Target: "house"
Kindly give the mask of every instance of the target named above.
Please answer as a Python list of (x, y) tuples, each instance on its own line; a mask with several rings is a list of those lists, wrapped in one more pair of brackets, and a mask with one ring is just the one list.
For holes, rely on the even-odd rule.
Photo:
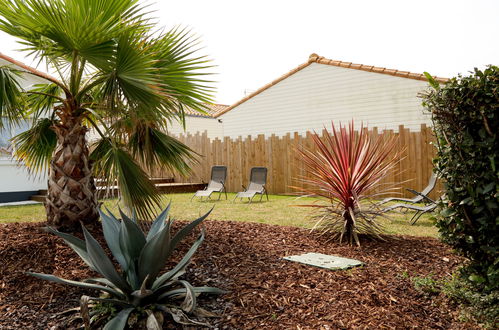
[[(392, 129), (397, 131), (401, 124), (413, 131), (419, 131), (421, 124), (431, 124), (430, 116), (424, 113), (418, 94), (428, 88), (427, 78), (422, 74), (332, 60), (312, 54), (307, 61), (279, 78), (266, 85), (215, 115), (216, 119), (222, 119), (224, 136), (233, 138), (241, 136), (264, 134), (281, 136), (294, 132), (321, 131), (324, 127), (329, 128), (331, 121), (346, 123), (353, 118), (359, 126), (362, 121), (366, 125), (380, 129)], [(438, 82), (445, 83), (448, 79), (435, 77)]]
[(216, 104), (205, 104), (207, 108), (205, 114), (199, 112), (191, 109), (185, 109), (185, 130), (179, 122), (174, 121), (168, 130), (168, 133), (172, 135), (191, 134), (202, 133), (206, 131), (208, 138), (212, 139), (223, 136), (223, 127), (222, 120), (215, 118), (219, 113), (224, 112), (228, 105)]
[[(46, 175), (39, 175), (35, 176), (25, 167), (12, 158), (11, 154), (12, 150), (9, 140), (14, 136), (29, 128), (30, 123), (28, 121), (22, 122), (17, 126), (12, 126), (4, 121), (5, 126), (4, 129), (0, 129), (0, 203), (27, 200), (33, 195), (37, 194), (39, 190), (47, 188), (47, 179)], [(0, 66), (12, 66), (18, 69), (43, 75), (47, 75), (10, 57), (0, 53)], [(24, 74), (19, 81), (22, 86), (30, 86), (35, 84), (46, 83), (46, 81), (40, 77), (28, 74)]]

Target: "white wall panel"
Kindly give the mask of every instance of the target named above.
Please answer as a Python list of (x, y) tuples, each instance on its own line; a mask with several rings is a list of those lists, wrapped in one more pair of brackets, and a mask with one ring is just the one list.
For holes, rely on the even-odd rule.
[(46, 175), (40, 176), (35, 176), (29, 173), (26, 167), (19, 165), (15, 160), (4, 158), (0, 158), (0, 193), (5, 192), (34, 191), (42, 189), (47, 189), (47, 179)]
[(397, 130), (399, 125), (418, 131), (422, 123), (430, 124), (430, 116), (424, 113), (418, 94), (427, 88), (427, 82), (381, 74), (320, 64), (312, 63), (311, 65), (292, 75), (221, 116), (224, 127), (224, 135), (231, 137), (262, 134), (269, 135), (273, 134), (280, 135), (296, 131), (302, 133), (311, 130), (322, 130), (323, 126), (330, 127), (332, 121), (346, 123), (353, 118), (359, 126), (361, 122), (372, 127)]
[(223, 136), (223, 125), (217, 119), (211, 118), (190, 116), (186, 116), (186, 125), (185, 132), (181, 125), (177, 122), (172, 123), (172, 124), (168, 130), (168, 133), (174, 135), (185, 134), (189, 133), (195, 135), (198, 131), (201, 135), (205, 131), (207, 131), (208, 137), (212, 139)]

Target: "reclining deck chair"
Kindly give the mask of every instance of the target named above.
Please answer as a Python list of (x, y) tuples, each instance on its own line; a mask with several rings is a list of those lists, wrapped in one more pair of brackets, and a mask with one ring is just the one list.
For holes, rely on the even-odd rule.
[(416, 195), (412, 198), (390, 197), (383, 200), (377, 205), (381, 205), (391, 201), (400, 201), (409, 203), (414, 204), (419, 202), (430, 203), (434, 203), (436, 202), (427, 196), (434, 188), (436, 184), (437, 179), (436, 174), (432, 173), (427, 186), (420, 192), (418, 192), (412, 189), (406, 188), (406, 190)]
[(247, 189), (243, 186), (245, 190), (242, 192), (237, 193), (236, 197), (234, 198), (233, 202), (238, 198), (242, 199), (243, 198), (248, 198), (250, 204), (256, 194), (260, 194), (260, 202), (262, 199), (264, 194), (266, 195), (267, 201), (269, 200), (266, 187), (265, 186), (267, 178), (267, 167), (252, 167), (250, 174), (250, 181), (249, 185)]
[(425, 206), (421, 206), (409, 204), (401, 203), (390, 206), (384, 209), (383, 212), (389, 211), (398, 208), (404, 208), (412, 210), (415, 210), (416, 212), (412, 217), (410, 221), (411, 225), (414, 225), (421, 216), (425, 213), (433, 211), (436, 207), (438, 205), (434, 202)]
[(200, 197), (201, 199), (206, 196), (209, 200), (212, 192), (218, 192), (219, 196), (218, 200), (220, 200), (222, 192), (225, 193), (225, 197), (227, 200), (227, 194), (225, 186), (225, 182), (227, 173), (227, 167), (218, 165), (212, 167), (211, 172), (211, 178), (209, 183), (207, 187), (203, 190), (198, 190), (191, 198), (191, 202), (194, 197)]

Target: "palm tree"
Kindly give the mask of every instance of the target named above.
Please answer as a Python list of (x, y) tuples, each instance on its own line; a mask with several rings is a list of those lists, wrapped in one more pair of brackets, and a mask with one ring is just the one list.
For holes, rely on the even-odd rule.
[[(72, 229), (81, 222), (90, 223), (98, 219), (96, 191), (94, 176), (104, 177), (108, 184), (118, 184), (124, 204), (135, 208), (144, 216), (148, 216), (159, 202), (159, 196), (145, 170), (158, 166), (186, 173), (194, 156), (189, 148), (163, 132), (173, 119), (184, 123), (184, 111), (186, 107), (203, 112), (203, 103), (210, 101), (213, 88), (203, 77), (210, 66), (205, 56), (196, 56), (198, 42), (186, 29), (159, 30), (137, 0), (0, 0), (0, 29), (18, 39), (24, 51), (46, 63), (53, 70), (55, 77), (8, 67), (0, 67), (0, 117), (13, 124), (29, 117), (32, 128), (14, 138), (15, 156), (35, 171), (48, 171), (48, 193), (46, 209), (49, 224), (59, 228)], [(17, 79), (20, 74), (40, 75), (48, 83), (23, 89)], [(91, 149), (86, 138), (91, 127), (98, 133), (99, 138)]]

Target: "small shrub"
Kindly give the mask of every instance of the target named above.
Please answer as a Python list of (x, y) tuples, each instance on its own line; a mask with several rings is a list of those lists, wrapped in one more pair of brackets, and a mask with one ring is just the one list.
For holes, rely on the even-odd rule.
[(412, 281), (416, 290), (429, 295), (435, 295), (441, 292), (442, 288), (442, 283), (431, 275), (430, 275), (426, 277), (416, 277), (412, 278)]
[(435, 167), (444, 183), (445, 194), (440, 203), (441, 211), (437, 218), (436, 224), (443, 240), (470, 261), (462, 271), (462, 276), (476, 286), (477, 290), (488, 292), (499, 289), (499, 138), (499, 67), (491, 65), (483, 71), (476, 69), (470, 76), (453, 78), (442, 88), (427, 74), (431, 84), (434, 88), (423, 96), (425, 106), (432, 114), (438, 149), (437, 157), (434, 161)]
[(351, 245), (354, 242), (359, 246), (358, 232), (380, 238), (384, 228), (374, 219), (383, 213), (381, 208), (369, 201), (368, 191), (376, 186), (396, 164), (400, 151), (395, 151), (396, 141), (395, 136), (387, 139), (373, 137), (367, 130), (361, 127), (358, 133), (354, 131), (354, 122), (350, 121), (348, 128), (340, 125), (338, 131), (332, 124), (332, 134), (326, 131), (323, 141), (316, 132), (312, 135), (314, 143), (317, 147), (317, 152), (310, 150), (299, 150), (311, 178), (304, 181), (318, 189), (309, 193), (324, 198), (330, 202), (329, 206), (315, 205), (308, 205), (320, 209), (316, 226), (321, 228), (328, 233), (339, 236), (340, 244), (345, 237)]
[(472, 321), (481, 324), (486, 328), (497, 328), (499, 325), (499, 292), (495, 291), (489, 293), (481, 292), (477, 292), (476, 288), (468, 281), (463, 281), (462, 277), (457, 274), (450, 278), (436, 279), (431, 275), (424, 277), (415, 277), (411, 278), (413, 284), (416, 290), (428, 296), (435, 296), (442, 294), (451, 301), (459, 304), (461, 309), (460, 321)]
[(473, 284), (472, 286), (469, 281), (463, 281), (460, 276), (455, 276), (452, 280), (442, 286), (443, 293), (452, 300), (460, 304), (462, 308), (462, 318), (465, 320), (472, 319), (479, 323), (483, 324), (485, 328), (497, 329), (499, 326), (499, 291), (485, 292), (478, 292)]
[(103, 278), (90, 278), (82, 282), (66, 280), (53, 275), (34, 273), (29, 274), (42, 279), (64, 284), (101, 291), (103, 295), (96, 297), (83, 296), (81, 300), (81, 313), (87, 327), (96, 328), (105, 323), (104, 329), (124, 329), (127, 324), (134, 323), (133, 328), (139, 328), (142, 321), (154, 329), (161, 328), (164, 313), (170, 314), (176, 322), (186, 324), (205, 325), (190, 319), (187, 314), (198, 314), (207, 315), (206, 311), (197, 307), (196, 298), (200, 293), (221, 294), (222, 290), (211, 287), (194, 287), (188, 282), (178, 278), (183, 274), (191, 258), (205, 238), (204, 229), (198, 238), (178, 264), (168, 272), (160, 274), (170, 256), (179, 242), (207, 217), (211, 211), (182, 228), (172, 237), (169, 231), (172, 223), (168, 218), (169, 205), (153, 222), (147, 236), (142, 232), (134, 215), (131, 219), (121, 212), (122, 220), (118, 220), (112, 213), (100, 212), (104, 237), (109, 249), (121, 268), (121, 272), (117, 270), (100, 245), (83, 225), (84, 240), (48, 227), (49, 231), (62, 238), (81, 258), (91, 269), (101, 274)]

